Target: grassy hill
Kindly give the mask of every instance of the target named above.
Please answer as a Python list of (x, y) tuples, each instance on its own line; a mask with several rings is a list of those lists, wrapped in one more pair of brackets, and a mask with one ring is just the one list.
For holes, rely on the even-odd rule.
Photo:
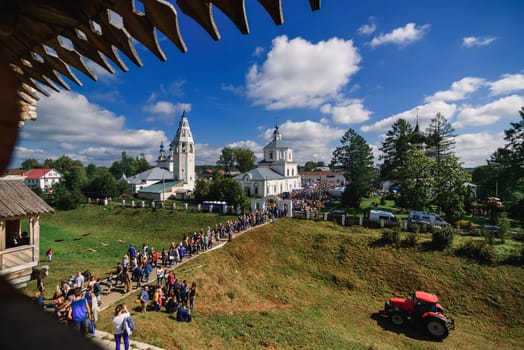
[[(131, 337), (168, 349), (388, 349), (519, 349), (524, 342), (524, 269), (519, 266), (485, 266), (470, 262), (448, 253), (417, 248), (396, 248), (381, 243), (379, 231), (353, 227), (341, 227), (329, 222), (315, 222), (290, 219), (281, 220), (249, 231), (235, 239), (224, 248), (201, 256), (176, 269), (179, 278), (197, 282), (198, 292), (193, 323), (178, 323), (168, 313), (152, 313), (134, 315), (138, 329)], [(106, 214), (104, 225), (101, 217), (92, 216), (97, 209), (84, 209), (85, 215), (79, 211), (58, 214), (43, 220), (43, 236), (50, 229), (54, 229), (66, 239), (83, 238), (71, 243), (88, 242), (78, 252), (64, 258), (68, 265), (77, 264), (78, 260), (95, 271), (102, 262), (110, 264), (124, 252), (128, 243), (119, 246), (118, 239), (139, 244), (145, 239), (156, 247), (164, 246), (170, 237), (201, 226), (205, 220), (212, 223), (225, 220), (221, 216), (181, 215), (165, 223), (171, 217), (163, 213), (148, 213), (161, 216), (155, 220), (137, 212), (131, 215), (124, 211)], [(415, 329), (394, 327), (378, 313), (390, 296), (408, 296), (415, 288), (438, 294), (449, 315), (455, 319), (457, 328), (442, 342), (433, 341)], [(109, 310), (100, 315), (98, 328), (112, 333)], [(59, 267), (62, 263), (57, 252), (50, 278), (67, 270)], [(82, 258), (87, 245), (100, 247), (95, 254)], [(145, 219), (149, 223), (158, 223), (158, 229), (146, 229)], [(108, 246), (101, 246), (98, 241), (111, 242)], [(133, 306), (134, 296), (125, 301)], [(42, 238), (50, 243), (58, 238)]]

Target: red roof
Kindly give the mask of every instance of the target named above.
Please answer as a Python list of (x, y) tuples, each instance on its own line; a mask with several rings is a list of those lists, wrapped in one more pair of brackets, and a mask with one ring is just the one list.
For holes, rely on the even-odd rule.
[(27, 179), (41, 179), (51, 171), (54, 170), (51, 168), (34, 168), (36, 169), (31, 169), (25, 173)]
[(4, 173), (6, 175), (16, 175), (23, 176), (25, 174), (25, 170), (21, 169), (6, 169)]

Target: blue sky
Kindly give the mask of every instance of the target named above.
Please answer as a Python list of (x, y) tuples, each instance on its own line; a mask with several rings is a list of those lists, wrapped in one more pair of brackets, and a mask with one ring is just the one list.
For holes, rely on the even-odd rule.
[(217, 8), (213, 9), (221, 40), (215, 41), (200, 27), (174, 5), (178, 13), (181, 34), (189, 51), (183, 53), (159, 32), (160, 45), (167, 57), (167, 62), (161, 62), (137, 41), (135, 46), (145, 66), (139, 68), (120, 54), (130, 71), (124, 72), (114, 65), (116, 74), (111, 75), (93, 63), (87, 62), (100, 78), (95, 82), (75, 70), (84, 86), (80, 87), (69, 81), (72, 89), (41, 98), (37, 106), (38, 119), (22, 127), (11, 167), (18, 167), (22, 159), (33, 158), (41, 160), (67, 155), (84, 163), (110, 166), (125, 150), (131, 157), (143, 153), (153, 165), (161, 143), (173, 139), (182, 111), (186, 111), (196, 144), (196, 164), (215, 164), (223, 147), (249, 147), (261, 159), (262, 147), (269, 142), (275, 123), (279, 123), (283, 139), (293, 146), (296, 160), (300, 165), (309, 160), (330, 162), (332, 149), (340, 145), (340, 137), (350, 128), (355, 129), (373, 147), (376, 157), (385, 133), (399, 117), (415, 124), (417, 112), (423, 130), (438, 112), (443, 113), (457, 133), (455, 150), (465, 167), (483, 165), (496, 148), (504, 145), (504, 130), (520, 118), (518, 112), (524, 105), (524, 28), (522, 24), (524, 1), (517, 0), (479, 1), (364, 1), (324, 0), (319, 11), (311, 12), (307, 0), (283, 0), (284, 25), (276, 26), (257, 1), (246, 1), (246, 11), (251, 33), (244, 36)]

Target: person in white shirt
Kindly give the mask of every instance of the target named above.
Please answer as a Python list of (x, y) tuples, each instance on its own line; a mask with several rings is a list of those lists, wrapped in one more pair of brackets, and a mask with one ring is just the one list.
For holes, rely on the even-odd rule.
[(120, 304), (116, 306), (114, 317), (113, 315), (112, 320), (114, 327), (114, 335), (116, 346), (116, 350), (120, 350), (120, 346), (122, 339), (123, 341), (125, 350), (129, 350), (129, 337), (133, 330), (129, 325), (128, 318), (131, 317), (129, 312), (125, 304)]

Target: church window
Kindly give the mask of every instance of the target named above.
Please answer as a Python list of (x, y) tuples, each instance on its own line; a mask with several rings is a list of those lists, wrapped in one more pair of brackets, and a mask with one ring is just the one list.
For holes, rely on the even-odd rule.
[(286, 175), (287, 176), (289, 176), (289, 169), (285, 169), (287, 170)]
[(273, 154), (271, 151), (269, 154), (269, 159), (273, 159)]
[(294, 176), (295, 175), (294, 170), (293, 168), (292, 170), (292, 176)]
[(191, 143), (189, 146), (189, 152), (192, 153), (193, 153), (193, 146)]
[(182, 145), (182, 151), (180, 152), (185, 153), (186, 153), (186, 145), (184, 142)]

